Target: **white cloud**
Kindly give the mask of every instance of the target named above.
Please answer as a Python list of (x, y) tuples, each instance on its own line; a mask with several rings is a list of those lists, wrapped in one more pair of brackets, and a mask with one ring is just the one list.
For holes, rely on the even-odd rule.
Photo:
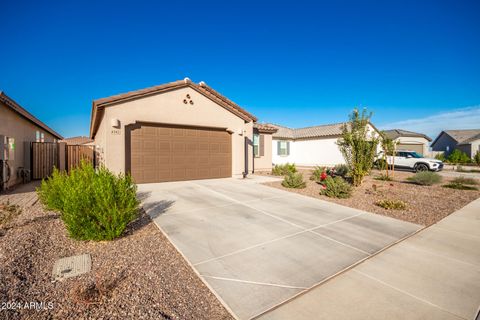
[(428, 135), (434, 139), (442, 130), (463, 129), (480, 129), (480, 105), (476, 106), (468, 107), (467, 108), (455, 109), (451, 111), (436, 114), (427, 117), (394, 122), (385, 124), (380, 126), (380, 129), (403, 129), (423, 133)]

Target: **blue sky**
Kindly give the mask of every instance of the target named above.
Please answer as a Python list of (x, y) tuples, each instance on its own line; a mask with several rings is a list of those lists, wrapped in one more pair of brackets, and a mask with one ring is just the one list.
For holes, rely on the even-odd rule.
[(92, 99), (190, 77), (195, 82), (204, 81), (257, 116), (262, 121), (297, 127), (344, 121), (353, 106), (367, 107), (374, 112), (373, 122), (381, 128), (396, 127), (421, 131), (434, 136), (441, 129), (480, 127), (480, 1), (435, 1), (240, 1), (183, 1), (179, 2), (67, 1), (2, 1), (0, 27), (2, 46), (0, 53), (0, 88), (32, 113), (65, 136), (88, 135)]

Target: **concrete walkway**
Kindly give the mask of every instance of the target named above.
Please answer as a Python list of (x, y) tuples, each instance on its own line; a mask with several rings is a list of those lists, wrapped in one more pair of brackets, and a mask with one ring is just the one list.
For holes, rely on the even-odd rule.
[(259, 315), (351, 267), (390, 245), (412, 234), (421, 228), (417, 225), (381, 216), (258, 184), (269, 177), (252, 177), (252, 179), (223, 179), (139, 185), (139, 195), (147, 212), (210, 288), (231, 312), (240, 319), (248, 319)]
[(445, 219), (402, 242), (369, 259), (350, 270), (263, 315), (260, 319), (349, 319), (470, 319), (475, 319), (478, 313), (480, 304), (480, 198)]

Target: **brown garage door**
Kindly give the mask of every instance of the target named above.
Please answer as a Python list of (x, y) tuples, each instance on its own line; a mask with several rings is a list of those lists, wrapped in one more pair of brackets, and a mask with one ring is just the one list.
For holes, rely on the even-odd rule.
[(224, 130), (206, 128), (151, 125), (142, 125), (138, 128), (131, 131), (131, 174), (137, 183), (145, 183), (188, 180), (230, 177), (232, 168), (231, 137), (229, 133)]
[(397, 150), (402, 150), (415, 151), (420, 154), (422, 154), (424, 153), (423, 146), (422, 144), (398, 144), (396, 147)]

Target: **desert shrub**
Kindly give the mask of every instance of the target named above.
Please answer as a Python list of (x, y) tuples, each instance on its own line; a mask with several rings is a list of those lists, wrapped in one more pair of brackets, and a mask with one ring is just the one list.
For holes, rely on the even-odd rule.
[(0, 227), (2, 224), (6, 224), (22, 213), (22, 210), (18, 205), (10, 204), (8, 199), (6, 203), (0, 203)]
[(460, 165), (458, 166), (457, 167), (455, 171), (459, 172), (470, 173), (480, 173), (480, 169), (465, 169), (461, 166)]
[(463, 184), (468, 185), (478, 185), (479, 183), (480, 182), (476, 179), (464, 177), (457, 177), (452, 180), (451, 179), (451, 183)]
[(374, 177), (375, 180), (386, 181), (392, 181), (393, 179), (389, 176), (387, 174), (383, 174), (383, 173), (379, 175)]
[(286, 187), (287, 188), (291, 188), (302, 189), (306, 187), (306, 183), (303, 179), (303, 174), (299, 173), (290, 172), (285, 176), (283, 181), (282, 182), (282, 186)]
[(435, 159), (439, 160), (443, 162), (447, 161), (446, 160), (446, 158), (444, 154), (445, 153), (439, 153), (435, 155)]
[(473, 162), (478, 165), (480, 165), (480, 150), (476, 152), (473, 158)]
[(457, 149), (456, 149), (447, 157), (448, 162), (453, 163), (470, 163), (471, 161), (470, 157), (465, 153)]
[(442, 178), (438, 173), (427, 171), (423, 171), (425, 172), (419, 172), (414, 175), (411, 177), (407, 178), (407, 180), (419, 185), (430, 186), (437, 183), (441, 182)]
[(352, 186), (342, 178), (338, 176), (332, 178), (332, 177), (328, 176), (323, 183), (324, 188), (321, 190), (320, 194), (325, 195), (329, 197), (336, 198), (350, 198), (352, 191)]
[(343, 177), (347, 176), (349, 172), (348, 166), (344, 164), (339, 164), (334, 167), (335, 173), (335, 175)]
[(285, 163), (287, 164), (279, 165), (281, 164), (275, 165), (272, 169), (272, 174), (278, 176), (283, 176), (288, 174), (297, 172), (297, 170), (295, 164)]
[(326, 174), (326, 170), (325, 167), (316, 166), (312, 173), (311, 172), (310, 180), (314, 181), (319, 182), (321, 181), (322, 173)]
[(137, 215), (139, 202), (136, 198), (136, 186), (129, 175), (115, 175), (105, 168), (101, 168), (96, 171), (89, 163), (83, 162), (79, 167), (72, 170), (69, 175), (55, 169), (51, 177), (43, 181), (37, 191), (40, 200), (45, 207), (50, 210), (58, 211), (71, 237), (78, 240), (111, 240), (118, 237), (122, 234), (129, 222), (135, 219)]
[(406, 209), (407, 206), (406, 203), (400, 200), (390, 199), (383, 199), (376, 202), (375, 203), (376, 205), (381, 207), (387, 210), (402, 210)]
[(358, 186), (361, 184), (364, 177), (369, 174), (373, 166), (379, 141), (378, 137), (372, 135), (369, 131), (369, 126), (371, 114), (367, 114), (365, 108), (361, 114), (356, 108), (350, 116), (350, 121), (342, 126), (342, 136), (336, 141), (343, 156), (353, 183), (353, 185)]
[(450, 183), (443, 185), (443, 187), (448, 188), (460, 190), (477, 190), (479, 189), (475, 186), (451, 181)]

